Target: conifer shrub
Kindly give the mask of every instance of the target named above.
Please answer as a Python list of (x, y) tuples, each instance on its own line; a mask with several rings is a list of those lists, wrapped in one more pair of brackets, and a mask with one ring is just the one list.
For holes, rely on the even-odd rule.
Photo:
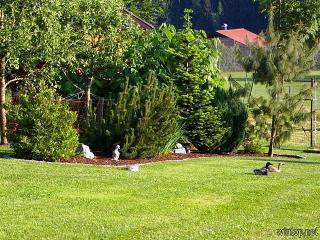
[(245, 137), (248, 117), (248, 110), (247, 108), (240, 98), (241, 94), (239, 94), (240, 91), (235, 90), (231, 87), (228, 91), (222, 88), (216, 88), (215, 93), (214, 105), (223, 112), (222, 119), (224, 126), (227, 130), (221, 140), (219, 147), (219, 152), (231, 152), (237, 149), (243, 141)]
[(208, 40), (205, 32), (192, 29), (191, 10), (185, 10), (184, 23), (184, 29), (177, 31), (173, 28), (161, 28), (169, 40), (168, 57), (168, 68), (175, 86), (175, 90), (178, 94), (178, 99), (177, 103), (179, 111), (179, 120), (182, 124), (187, 138), (198, 150), (206, 152), (213, 152), (217, 150), (224, 135), (227, 130), (224, 126), (222, 118), (223, 111), (212, 105), (214, 98), (214, 88), (218, 86), (222, 87), (224, 83), (223, 79), (217, 66), (219, 57), (218, 40)]
[(184, 129), (186, 129), (186, 135), (188, 139), (199, 151), (204, 152), (218, 152), (220, 144), (223, 139), (223, 137), (228, 129), (224, 126), (222, 118), (223, 111), (215, 107), (211, 106), (201, 106), (203, 107), (196, 110), (191, 113), (188, 117), (184, 119)]
[(30, 86), (19, 95), (19, 104), (9, 106), (9, 120), (17, 124), (17, 129), (9, 134), (10, 144), (15, 153), (16, 157), (23, 158), (47, 161), (58, 161), (64, 158), (68, 158), (74, 155), (78, 142), (78, 135), (76, 130), (73, 126), (76, 120), (76, 114), (70, 111), (67, 104), (62, 102), (61, 98), (57, 95), (55, 90), (47, 87), (45, 83), (41, 81), (37, 86)]
[(95, 136), (91, 135), (91, 142), (97, 143), (99, 148), (109, 154), (113, 151), (116, 144), (121, 145), (121, 153), (122, 157), (131, 159), (134, 158), (147, 158), (163, 154), (170, 152), (173, 147), (182, 135), (182, 131), (177, 122), (177, 114), (176, 102), (177, 98), (172, 86), (160, 85), (157, 80), (154, 74), (150, 74), (146, 82), (134, 86), (130, 86), (127, 81), (123, 89), (119, 94), (118, 98), (114, 99), (109, 99), (107, 103), (104, 121), (101, 128), (95, 130)]

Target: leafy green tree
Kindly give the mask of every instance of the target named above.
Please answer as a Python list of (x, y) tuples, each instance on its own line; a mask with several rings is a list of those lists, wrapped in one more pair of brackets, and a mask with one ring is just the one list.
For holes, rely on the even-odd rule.
[(252, 99), (251, 104), (255, 116), (258, 121), (257, 125), (269, 126), (268, 132), (269, 140), (269, 156), (273, 156), (273, 149), (276, 144), (282, 141), (289, 139), (293, 130), (293, 126), (304, 120), (306, 115), (299, 110), (303, 100), (306, 97), (307, 91), (302, 91), (292, 97), (285, 92), (285, 86), (293, 81), (298, 79), (304, 75), (311, 67), (313, 58), (313, 52), (300, 38), (300, 34), (292, 32), (288, 38), (282, 38), (279, 32), (274, 31), (272, 19), (271, 18), (266, 36), (268, 46), (264, 48), (253, 46), (251, 48), (251, 55), (243, 58), (242, 61), (245, 68), (253, 71), (253, 78), (256, 83), (261, 83), (266, 85), (269, 96), (267, 99), (262, 98), (258, 99)]
[[(159, 83), (168, 85), (172, 84), (173, 79), (172, 78), (171, 66), (172, 64), (169, 51), (172, 37), (178, 32), (174, 26), (164, 24), (158, 29), (152, 30), (140, 35), (135, 40), (128, 48), (123, 57), (127, 61), (123, 61), (122, 70), (123, 75), (129, 78), (129, 84), (133, 85), (144, 82), (150, 74), (150, 70), (156, 74)], [(116, 86), (112, 87), (111, 86), (112, 92), (118, 92), (115, 87), (118, 86), (120, 81), (122, 86), (126, 79), (120, 79), (114, 82)]]
[(164, 20), (166, 16), (168, 0), (124, 0), (125, 5), (135, 14), (145, 20), (153, 24), (154, 25), (156, 25)]
[(51, 79), (54, 72), (53, 67), (64, 58), (64, 53), (66, 49), (62, 47), (63, 45), (64, 34), (59, 20), (59, 10), (61, 6), (60, 1), (39, 1), (9, 0), (0, 2), (0, 66), (1, 78), (0, 82), (1, 136), (1, 144), (7, 144), (7, 128), (6, 111), (4, 107), (6, 100), (6, 90), (8, 86), (15, 82), (21, 81), (40, 74)]
[(217, 40), (207, 40), (206, 34), (202, 31), (193, 31), (190, 16), (191, 11), (186, 10), (184, 29), (176, 32), (169, 28), (163, 30), (170, 41), (168, 52), (169, 53), (168, 60), (169, 69), (172, 78), (177, 90), (178, 96), (178, 105), (180, 113), (180, 117), (188, 138), (199, 150), (208, 151), (213, 151), (224, 134), (226, 130), (223, 126), (221, 120), (221, 113), (211, 104), (214, 97), (214, 87), (218, 86), (222, 86), (223, 82), (218, 70), (217, 65), (219, 54), (217, 46), (218, 44)]
[(320, 1), (314, 0), (303, 0), (305, 1), (297, 0), (259, 0), (264, 11), (270, 13), (270, 8), (273, 9), (272, 13), (274, 14), (273, 21), (274, 26), (277, 31), (281, 32), (281, 34), (288, 37), (293, 30), (298, 29), (303, 39), (307, 41), (311, 45), (317, 44), (319, 40), (320, 36)]
[(78, 134), (76, 130), (73, 126), (76, 120), (76, 114), (69, 110), (67, 103), (63, 103), (60, 97), (56, 94), (55, 90), (47, 86), (43, 80), (36, 83), (28, 83), (27, 88), (20, 92), (20, 100), (18, 105), (12, 105), (9, 109), (9, 119), (17, 124), (17, 129), (9, 134), (10, 143), (17, 157), (26, 158), (44, 161), (58, 161), (64, 158), (69, 158), (75, 154), (75, 150), (78, 144)]
[(85, 96), (85, 114), (87, 118), (91, 113), (91, 91), (92, 87), (99, 88), (103, 88), (108, 80), (114, 80), (115, 76), (122, 76), (124, 79), (122, 65), (127, 60), (123, 58), (125, 52), (127, 48), (135, 38), (135, 36), (143, 31), (137, 26), (127, 17), (122, 12), (122, 1), (118, 0), (79, 0), (70, 2), (72, 5), (66, 8), (62, 14), (65, 20), (69, 25), (72, 31), (69, 44), (69, 48), (73, 50), (75, 54), (74, 61), (68, 63), (64, 70), (65, 76), (79, 88), (84, 90)]

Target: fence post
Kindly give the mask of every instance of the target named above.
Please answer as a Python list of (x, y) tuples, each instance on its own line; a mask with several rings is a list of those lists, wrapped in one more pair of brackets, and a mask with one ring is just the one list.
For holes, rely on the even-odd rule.
[(104, 98), (100, 97), (98, 98), (97, 107), (97, 121), (99, 130), (101, 131), (102, 123), (104, 112)]
[(311, 132), (310, 137), (311, 135), (310, 144), (311, 148), (315, 148), (316, 146), (316, 136), (317, 132), (316, 115), (316, 85), (315, 78), (312, 78), (311, 81), (312, 96), (311, 97)]
[(288, 93), (289, 97), (291, 97), (291, 86), (289, 84)]

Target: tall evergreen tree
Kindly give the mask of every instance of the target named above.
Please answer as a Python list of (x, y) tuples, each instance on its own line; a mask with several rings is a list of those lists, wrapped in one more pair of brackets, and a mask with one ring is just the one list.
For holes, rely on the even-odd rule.
[(251, 31), (259, 33), (266, 28), (266, 19), (264, 14), (260, 13), (259, 3), (251, 0), (243, 0), (239, 1), (233, 0), (195, 0), (189, 1), (169, 0), (168, 7), (167, 22), (179, 28), (183, 28), (183, 12), (185, 8), (192, 9), (194, 12), (193, 25), (195, 29), (204, 29), (209, 35), (213, 35), (215, 31), (219, 30), (224, 23), (226, 23), (232, 28), (240, 28), (245, 27)]
[(178, 95), (178, 105), (180, 112), (180, 117), (186, 131), (186, 134), (191, 142), (200, 150), (209, 151), (214, 151), (217, 144), (221, 139), (226, 131), (221, 122), (221, 113), (211, 104), (214, 97), (214, 86), (220, 86), (224, 83), (220, 77), (217, 65), (219, 54), (217, 46), (217, 40), (208, 40), (204, 31), (196, 31), (192, 29), (191, 16), (191, 10), (185, 10), (185, 18), (184, 29), (176, 32), (171, 32), (169, 28), (164, 30), (170, 40), (170, 46), (168, 50), (169, 56), (168, 55), (169, 70), (177, 89)]
[[(176, 106), (177, 97), (172, 85), (170, 86), (163, 85), (158, 82), (154, 74), (151, 71), (147, 79), (144, 83), (139, 83), (135, 86), (131, 85), (127, 81), (123, 89), (115, 99), (109, 99), (107, 103), (104, 123), (101, 129), (91, 129), (91, 134), (94, 134), (93, 138), (98, 139), (97, 146), (108, 153), (111, 153), (116, 143), (122, 146), (122, 155), (127, 158), (141, 158), (152, 157), (156, 155), (169, 153), (179, 139), (181, 131), (177, 122), (178, 112)], [(94, 142), (90, 141), (91, 145)]]
[(253, 108), (253, 112), (260, 125), (269, 126), (269, 156), (273, 156), (273, 149), (276, 143), (289, 139), (293, 130), (293, 126), (304, 120), (307, 115), (299, 110), (303, 100), (309, 91), (302, 91), (292, 97), (285, 92), (285, 86), (293, 81), (298, 79), (304, 75), (311, 67), (313, 56), (312, 52), (300, 38), (299, 34), (294, 32), (287, 38), (281, 38), (281, 34), (273, 28), (272, 14), (271, 16), (266, 37), (269, 46), (263, 48), (255, 46), (251, 46), (251, 56), (245, 57), (242, 60), (245, 68), (253, 71), (253, 78), (256, 83), (261, 83), (266, 85), (268, 91), (269, 97), (265, 99), (261, 97), (257, 99), (254, 98), (250, 101)]
[(168, 6), (168, 13), (167, 18), (168, 22), (174, 25), (178, 28), (183, 28), (183, 19), (184, 9), (192, 9), (194, 13), (193, 24), (195, 29), (203, 29), (208, 32), (211, 33), (220, 28), (221, 17), (223, 13), (223, 8), (221, 0), (217, 1), (207, 0), (196, 0), (188, 1), (170, 0)]

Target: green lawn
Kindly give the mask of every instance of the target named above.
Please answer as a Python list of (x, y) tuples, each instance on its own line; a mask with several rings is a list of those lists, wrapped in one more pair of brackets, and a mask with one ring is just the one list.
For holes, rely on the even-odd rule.
[[(285, 88), (288, 93), (291, 92), (291, 94), (297, 94), (301, 89), (310, 88), (312, 83), (308, 82), (292, 82), (291, 84), (287, 83)], [(226, 72), (222, 74), (226, 77), (229, 77), (230, 75), (234, 78), (241, 84), (245, 85), (245, 81), (246, 73), (244, 72)], [(253, 87), (253, 96), (257, 97), (261, 96), (266, 97), (268, 97), (268, 93), (267, 93), (265, 85), (259, 84), (255, 84)], [(316, 76), (320, 81), (320, 71), (311, 71), (309, 75), (310, 76)], [(320, 94), (320, 84), (317, 84), (317, 95), (319, 98)], [(251, 83), (251, 78), (252, 74), (248, 73), (247, 75), (248, 79), (248, 83), (252, 84)], [(306, 101), (306, 104), (310, 104), (310, 101)], [(226, 84), (225, 86), (226, 88), (230, 85)], [(319, 106), (317, 107), (320, 107), (320, 103)]]
[(10, 159), (0, 159), (0, 239), (153, 239), (279, 239), (275, 230), (283, 227), (310, 228), (319, 227), (320, 204), (320, 162), (318, 155), (308, 154), (306, 159), (299, 160), (276, 158), (272, 162), (286, 162), (282, 173), (268, 176), (255, 176), (251, 174), (253, 168), (262, 166), (269, 158), (245, 157), (220, 157), (208, 159), (191, 160), (180, 162), (165, 162), (141, 166), (140, 172), (131, 173), (121, 168), (100, 166), (47, 163)]
[[(236, 72), (224, 72), (223, 74), (224, 76), (229, 77), (230, 75), (234, 78), (244, 78), (246, 77), (246, 73), (243, 71), (238, 71)], [(308, 76), (320, 76), (320, 70), (313, 70), (308, 73)], [(248, 72), (247, 77), (251, 77), (252, 75), (253, 74), (249, 73)]]
[[(302, 89), (310, 88), (312, 83), (308, 82), (293, 82), (291, 83), (287, 83), (285, 87), (286, 91), (289, 93), (290, 90), (291, 94), (296, 94)], [(253, 93), (252, 91), (253, 96), (258, 97), (262, 96), (264, 97), (268, 97), (268, 93), (267, 93), (265, 85), (259, 84), (260, 83), (253, 85)], [(245, 85), (245, 73), (243, 72), (233, 72), (231, 73), (223, 73), (225, 74), (223, 75), (228, 77), (230, 75), (234, 78), (241, 84)], [(310, 73), (314, 75), (311, 76), (318, 76), (319, 80), (320, 78), (320, 71), (313, 71)], [(320, 84), (317, 84), (317, 96), (319, 99), (320, 93)], [(251, 75), (252, 74), (248, 73), (248, 83), (251, 84)], [(310, 101), (306, 101), (305, 105), (310, 105)], [(225, 84), (225, 88), (226, 87), (230, 86), (227, 84)], [(318, 106), (320, 109), (320, 105), (318, 102)]]

